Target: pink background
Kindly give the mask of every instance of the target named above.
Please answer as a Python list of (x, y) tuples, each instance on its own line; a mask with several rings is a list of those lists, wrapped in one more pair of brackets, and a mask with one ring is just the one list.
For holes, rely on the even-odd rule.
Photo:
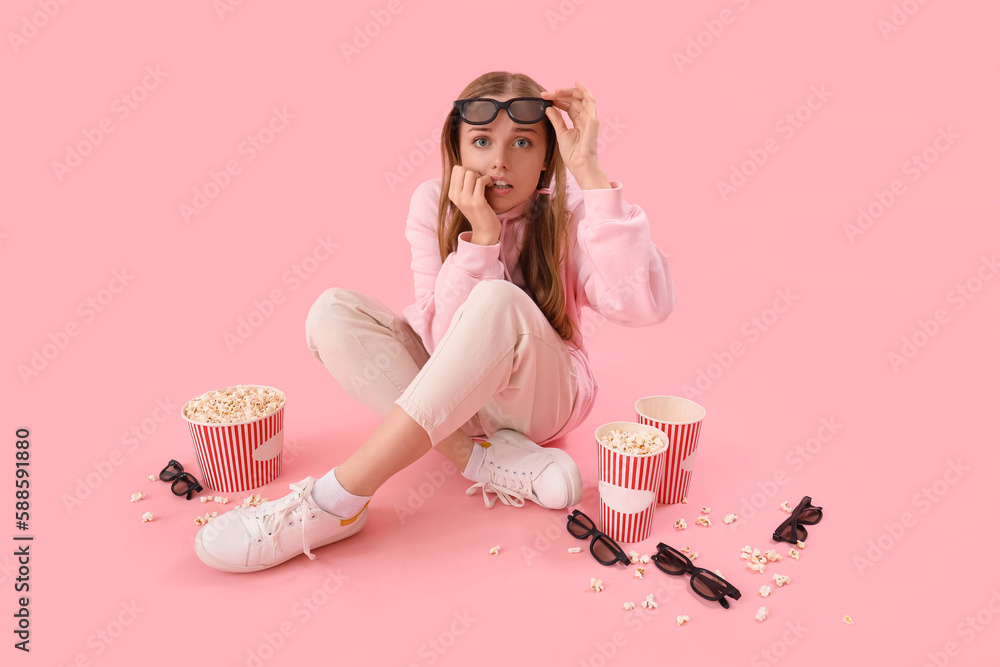
[[(5, 2), (3, 214), (0, 223), (3, 335), (4, 542), (0, 563), (3, 654), (31, 664), (132, 665), (169, 650), (203, 665), (376, 664), (631, 664), (652, 658), (725, 665), (840, 664), (858, 657), (870, 663), (982, 665), (999, 649), (1000, 577), (995, 571), (997, 345), (999, 284), (989, 263), (999, 250), (996, 6), (990, 3), (846, 2), (834, 5), (788, 2), (658, 3), (581, 1), (294, 3), (241, 2), (221, 16), (212, 3), (56, 2)], [(708, 410), (688, 505), (660, 506), (650, 541), (625, 547), (649, 554), (659, 540), (700, 551), (699, 566), (721, 570), (744, 594), (728, 611), (694, 595), (685, 579), (598, 565), (565, 530), (565, 512), (482, 504), (464, 494), (467, 483), (436, 451), (389, 481), (374, 499), (369, 524), (357, 537), (258, 575), (233, 575), (209, 569), (193, 553), (194, 516), (226, 507), (173, 498), (165, 483), (144, 481), (173, 457), (198, 470), (179, 407), (191, 396), (233, 383), (266, 383), (287, 393), (286, 470), (262, 494), (276, 499), (306, 475), (320, 476), (360, 444), (378, 420), (351, 400), (304, 346), (304, 315), (318, 294), (332, 285), (364, 290), (399, 311), (414, 298), (403, 224), (414, 187), (440, 173), (436, 136), (453, 99), (475, 77), (494, 68), (528, 73), (549, 90), (582, 81), (595, 94), (604, 133), (600, 165), (650, 217), (653, 241), (669, 254), (679, 305), (666, 323), (638, 331), (591, 321), (589, 347), (602, 388), (591, 418), (562, 444), (579, 462), (587, 488), (581, 510), (597, 515), (595, 427), (632, 416), (637, 397), (688, 392)], [(31, 654), (14, 651), (13, 443), (18, 426), (31, 429)], [(784, 499), (794, 504), (805, 494), (827, 510), (798, 562), (786, 559), (754, 575), (737, 556), (745, 543), (767, 550)], [(188, 225), (179, 211), (231, 160), (240, 170)], [(224, 336), (274, 292), (280, 300), (246, 340), (228, 348)], [(716, 184), (766, 146), (768, 159), (724, 200)], [(253, 158), (240, 145), (268, 126), (275, 108), (293, 116)], [(57, 177), (53, 164), (88, 135), (102, 139), (76, 168)], [(880, 197), (891, 205), (853, 240), (844, 229)], [(319, 237), (336, 248), (303, 279), (290, 274), (317, 250)], [(764, 601), (756, 590), (776, 572), (793, 578)], [(52, 357), (36, 376), (18, 373), (44, 347)], [(693, 525), (701, 505), (711, 505), (712, 528)], [(794, 300), (782, 313), (770, 310), (782, 292)], [(660, 602), (654, 613), (638, 606), (649, 592)], [(920, 346), (900, 365), (905, 338)], [(341, 46), (356, 39), (364, 46), (348, 58)], [(772, 610), (764, 624), (753, 619), (761, 603)], [(731, 511), (742, 517), (733, 528), (720, 522)], [(604, 592), (590, 591), (590, 577), (603, 578)], [(128, 496), (141, 488), (149, 498), (132, 505)], [(678, 68), (675, 52), (697, 56)]]

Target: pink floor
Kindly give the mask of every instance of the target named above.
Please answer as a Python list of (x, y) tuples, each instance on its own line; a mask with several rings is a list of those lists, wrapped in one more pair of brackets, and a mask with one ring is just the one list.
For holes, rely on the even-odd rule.
[[(983, 5), (847, 2), (834, 9), (751, 1), (670, 7), (630, 1), (490, 4), (390, 2), (351, 7), (245, 2), (218, 16), (222, 2), (153, 9), (143, 3), (43, 3), (19, 0), (4, 7), (8, 56), (0, 59), (6, 101), (0, 253), (4, 322), (3, 434), (8, 444), (3, 510), (10, 521), (0, 566), (7, 655), (22, 665), (130, 665), (163, 662), (202, 665), (428, 665), (797, 664), (986, 665), (999, 651), (1000, 578), (994, 566), (997, 448), (998, 205), (1000, 128), (992, 79), (1000, 59), (992, 32), (999, 12)], [(594, 430), (605, 422), (632, 419), (635, 399), (652, 394), (690, 395), (707, 410), (688, 504), (658, 506), (650, 539), (624, 548), (652, 554), (658, 541), (700, 552), (696, 565), (721, 571), (743, 594), (728, 611), (693, 594), (686, 578), (596, 563), (565, 530), (566, 511), (484, 505), (445, 458), (433, 451), (379, 489), (365, 530), (352, 538), (258, 575), (233, 575), (209, 569), (194, 555), (195, 516), (226, 507), (175, 498), (164, 483), (145, 481), (173, 457), (199, 474), (179, 406), (204, 391), (238, 383), (270, 384), (287, 392), (285, 470), (260, 493), (276, 499), (306, 475), (320, 476), (351, 453), (378, 422), (353, 401), (304, 347), (304, 315), (320, 291), (338, 285), (371, 293), (399, 311), (413, 299), (404, 223), (413, 188), (439, 173), (438, 132), (452, 101), (469, 81), (492, 68), (526, 72), (551, 89), (581, 81), (595, 93), (602, 126), (601, 167), (650, 218), (652, 239), (669, 257), (679, 303), (666, 323), (630, 330), (588, 316), (589, 346), (601, 389), (591, 417), (561, 443), (580, 465), (586, 488), (580, 510), (598, 516)], [(752, 574), (738, 556), (743, 545), (771, 549), (771, 531), (804, 494), (826, 510), (801, 553)], [(15, 432), (30, 429), (29, 530), (14, 525)], [(30, 655), (13, 648), (22, 596), (27, 596)], [(712, 527), (694, 525), (701, 506), (711, 506)], [(26, 576), (13, 553), (30, 544)], [(659, 608), (639, 606), (651, 592)]]

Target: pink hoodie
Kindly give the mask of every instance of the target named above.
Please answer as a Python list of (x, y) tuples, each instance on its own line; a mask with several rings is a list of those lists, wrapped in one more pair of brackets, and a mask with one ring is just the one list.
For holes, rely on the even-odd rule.
[[(562, 270), (567, 312), (578, 329), (573, 341), (565, 341), (574, 362), (579, 392), (568, 422), (552, 440), (571, 431), (587, 417), (594, 404), (597, 388), (579, 327), (582, 307), (587, 306), (615, 324), (637, 327), (663, 322), (675, 306), (676, 297), (667, 259), (651, 241), (649, 223), (642, 208), (625, 202), (620, 181), (610, 181), (612, 188), (582, 190), (567, 169), (567, 207), (571, 211), (570, 234), (571, 250)], [(525, 286), (517, 260), (523, 235), (524, 215), (538, 193), (498, 217), (502, 225), (499, 242), (491, 247), (470, 243), (471, 231), (460, 234), (457, 249), (441, 262), (438, 243), (437, 220), (441, 178), (424, 182), (414, 191), (404, 233), (411, 246), (416, 302), (403, 310), (403, 318), (411, 325), (431, 354), (446, 332), (456, 312), (478, 281), (507, 279), (521, 287)]]

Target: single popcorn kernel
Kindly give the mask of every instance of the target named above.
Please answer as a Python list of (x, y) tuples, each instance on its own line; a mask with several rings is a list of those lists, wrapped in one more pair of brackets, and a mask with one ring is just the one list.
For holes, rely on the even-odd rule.
[(131, 498), (130, 502), (136, 502), (145, 498), (146, 497), (142, 491), (138, 491), (131, 494)]
[(638, 567), (635, 572), (634, 577), (639, 579), (643, 579), (644, 575), (645, 569), (641, 567)]
[(686, 496), (684, 496), (681, 501), (683, 504), (687, 504), (688, 501)]
[(762, 585), (759, 590), (760, 597), (768, 597), (772, 590), (770, 586), (766, 585)]
[(772, 549), (765, 552), (764, 555), (768, 561), (774, 562), (782, 560), (782, 556)]
[(763, 606), (757, 610), (757, 612), (755, 615), (756, 620), (760, 621), (764, 621), (769, 615), (769, 611), (767, 607)]
[(200, 498), (200, 502), (202, 503), (206, 503), (209, 499), (210, 501), (210, 497), (206, 496), (201, 496)]
[(678, 627), (682, 626), (686, 622), (690, 621), (690, 617), (687, 615), (680, 615), (676, 618)]
[(800, 555), (798, 551), (794, 548), (790, 548), (788, 554), (791, 558), (798, 560)]
[(634, 551), (629, 551), (628, 554), (631, 563), (635, 563), (638, 562), (639, 555), (638, 552)]
[(642, 603), (642, 607), (649, 609), (653, 609), (657, 608), (658, 604), (654, 600), (653, 594), (649, 594), (646, 599)]
[(704, 526), (709, 527), (711, 526), (711, 522), (707, 517), (703, 516), (700, 516), (696, 521), (696, 523)]
[(843, 621), (848, 624), (853, 624), (853, 620), (851, 616), (847, 615), (843, 616)]
[(725, 515), (723, 519), (724, 523), (728, 525), (734, 523), (739, 517), (734, 513), (729, 514)]
[(790, 505), (789, 501), (785, 500), (780, 506), (780, 508), (784, 511), (788, 513), (792, 513), (793, 509)]
[(147, 480), (152, 482), (157, 480), (157, 476), (152, 474), (147, 477)]
[(687, 524), (686, 522), (682, 517), (674, 522), (674, 528), (682, 530), (687, 528)]
[(703, 506), (700, 510), (702, 514), (708, 514), (711, 512), (711, 508), (706, 506)]
[(694, 552), (690, 554), (689, 559), (693, 561), (699, 558), (699, 554), (698, 552)]
[(790, 576), (775, 574), (773, 577), (773, 581), (780, 587), (790, 583)]
[(143, 514), (141, 518), (141, 522), (149, 522), (153, 520), (154, 516), (155, 515), (151, 512), (147, 512)]
[(799, 540), (796, 542), (796, 546), (800, 549), (804, 549), (805, 548), (805, 544), (803, 541)]
[(640, 556), (639, 561), (644, 564), (649, 563), (651, 559), (649, 555), (648, 554), (644, 554)]
[(572, 547), (568, 548), (568, 553), (580, 553), (581, 551), (581, 547)]
[(630, 601), (626, 602), (625, 602), (623, 606), (625, 610), (631, 610), (635, 608), (635, 603)]
[(500, 545), (495, 545), (497, 546), (492, 547), (489, 552), (492, 555), (498, 555), (500, 550)]
[(595, 578), (591, 578), (591, 587), (595, 592), (599, 592), (604, 589), (602, 580)]

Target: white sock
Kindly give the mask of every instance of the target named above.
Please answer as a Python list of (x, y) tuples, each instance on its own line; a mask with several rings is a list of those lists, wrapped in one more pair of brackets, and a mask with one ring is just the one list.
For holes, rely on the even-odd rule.
[(468, 463), (462, 475), (471, 481), (479, 483), (482, 479), (482, 469), (485, 458), (486, 448), (482, 447), (478, 442), (474, 442), (473, 450)]
[(352, 517), (359, 513), (366, 503), (373, 496), (361, 496), (348, 493), (340, 483), (335, 474), (335, 467), (314, 483), (312, 490), (312, 496), (317, 505), (325, 511), (339, 517)]

